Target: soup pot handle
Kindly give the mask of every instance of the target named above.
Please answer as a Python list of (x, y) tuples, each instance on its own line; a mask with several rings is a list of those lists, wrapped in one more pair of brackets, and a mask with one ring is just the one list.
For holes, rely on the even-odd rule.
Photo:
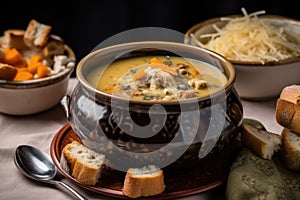
[(60, 103), (62, 106), (64, 110), (66, 117), (69, 123), (71, 121), (71, 117), (70, 106), (70, 97), (71, 96), (67, 95), (65, 96), (64, 96), (60, 102)]

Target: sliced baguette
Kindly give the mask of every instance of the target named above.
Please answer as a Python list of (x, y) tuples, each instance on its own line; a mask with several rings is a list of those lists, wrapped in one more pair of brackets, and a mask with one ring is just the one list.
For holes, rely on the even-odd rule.
[(24, 39), (25, 43), (29, 46), (41, 47), (45, 46), (48, 40), (52, 27), (48, 25), (44, 24), (41, 23), (33, 19), (29, 22), (29, 23), (25, 32)]
[(300, 134), (300, 85), (291, 85), (286, 87), (282, 90), (282, 91), (276, 105), (276, 120), (279, 124), (285, 128), (289, 129), (294, 132)]
[(255, 127), (249, 124), (244, 123), (242, 126), (242, 131), (241, 138), (242, 144), (249, 148), (252, 151), (259, 156), (265, 159), (271, 159), (274, 153), (280, 149), (282, 141), (281, 140), (281, 136), (278, 134), (274, 133), (261, 129)]
[(100, 177), (102, 169), (103, 164), (104, 166), (105, 159), (105, 155), (101, 154), (98, 153), (88, 148), (82, 144), (76, 141), (72, 141), (74, 142), (68, 144), (63, 148), (62, 153), (68, 164), (70, 171), (71, 175), (79, 181), (87, 185), (96, 185)]
[(60, 38), (56, 36), (52, 35), (52, 37), (50, 37), (47, 43), (43, 49), (43, 54), (45, 58), (49, 58), (54, 59), (52, 58), (56, 55), (64, 55), (65, 51), (65, 45), (64, 41)]
[(27, 49), (27, 47), (24, 41), (24, 39), (25, 31), (20, 29), (9, 29), (4, 31), (4, 35), (3, 37), (1, 46), (3, 47), (10, 48), (15, 48), (22, 51), (22, 50)]
[(149, 165), (141, 168), (130, 168), (128, 169), (126, 174), (122, 191), (124, 195), (125, 195), (131, 198), (146, 197), (160, 194), (161, 193), (165, 190), (165, 187), (163, 171), (157, 167), (153, 165)]
[(300, 171), (300, 135), (285, 128), (284, 128), (281, 135), (282, 135), (282, 158), (283, 162), (288, 169), (295, 171)]
[(17, 73), (17, 68), (13, 66), (7, 64), (1, 63), (0, 64), (0, 80), (5, 80), (12, 81), (16, 75)]

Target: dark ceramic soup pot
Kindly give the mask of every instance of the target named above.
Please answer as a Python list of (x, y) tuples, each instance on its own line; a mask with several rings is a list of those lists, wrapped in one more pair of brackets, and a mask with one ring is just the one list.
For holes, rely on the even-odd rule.
[[(232, 141), (238, 135), (243, 117), (243, 111), (240, 99), (233, 86), (235, 79), (235, 72), (230, 62), (220, 55), (208, 50), (180, 43), (153, 41), (120, 44), (93, 51), (79, 62), (76, 73), (79, 82), (71, 95), (63, 98), (61, 102), (66, 112), (67, 118), (71, 126), (81, 139), (84, 145), (98, 152), (105, 154), (108, 160), (107, 165), (114, 169), (126, 171), (128, 167), (139, 167), (150, 164), (154, 164), (162, 168), (194, 165), (200, 162), (203, 158), (213, 154), (217, 154), (230, 145)], [(161, 55), (188, 58), (203, 62), (216, 69), (221, 74), (226, 76), (227, 81), (222, 88), (206, 96), (175, 101), (161, 101), (131, 100), (116, 96), (96, 89), (97, 85), (97, 79), (101, 78), (101, 73), (94, 75), (95, 81), (88, 77), (99, 67), (105, 69), (112, 61), (146, 55), (155, 56)]]

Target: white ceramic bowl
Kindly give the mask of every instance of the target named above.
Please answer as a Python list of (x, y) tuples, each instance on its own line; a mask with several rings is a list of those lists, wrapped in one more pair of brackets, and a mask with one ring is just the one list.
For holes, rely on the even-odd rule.
[[(259, 62), (250, 62), (233, 60), (229, 58), (226, 58), (234, 65), (236, 72), (236, 80), (234, 86), (242, 99), (247, 100), (260, 101), (273, 99), (279, 96), (280, 93), (285, 86), (293, 84), (300, 84), (300, 56), (289, 58), (290, 59), (281, 60), (277, 62), (273, 61), (262, 64)], [(206, 43), (205, 39), (200, 39), (200, 35), (216, 32), (212, 25), (215, 24), (220, 28), (226, 25), (227, 21), (222, 21), (220, 17), (209, 19), (192, 26), (185, 34), (184, 44), (199, 46), (196, 40), (198, 40), (205, 44)], [(277, 26), (281, 26), (287, 33), (296, 39), (296, 41), (300, 43), (300, 21), (282, 16), (272, 15), (261, 15), (260, 18)], [(240, 15), (231, 15), (226, 17), (242, 16)]]
[[(10, 81), (0, 80), (0, 113), (12, 115), (24, 115), (35, 114), (44, 111), (53, 107), (59, 103), (62, 98), (66, 93), (69, 81), (70, 75), (74, 69), (74, 67), (68, 67), (57, 74), (48, 77), (37, 79), (25, 81)], [(75, 62), (75, 56), (73, 51), (66, 45), (66, 50), (68, 58), (72, 58)]]

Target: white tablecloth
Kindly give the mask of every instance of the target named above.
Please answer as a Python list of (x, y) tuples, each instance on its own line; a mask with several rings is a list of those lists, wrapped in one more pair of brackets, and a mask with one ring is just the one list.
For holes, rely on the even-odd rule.
[[(42, 185), (23, 176), (15, 166), (13, 158), (15, 150), (18, 145), (28, 144), (39, 148), (49, 154), (50, 154), (50, 144), (54, 136), (61, 127), (67, 123), (62, 107), (58, 105), (53, 108), (39, 114), (27, 116), (12, 116), (0, 114), (0, 195), (0, 199), (14, 200), (15, 199), (29, 200), (38, 199), (48, 200), (59, 199), (74, 199), (71, 195), (63, 190), (59, 190), (54, 187), (49, 187), (45, 185)], [(276, 100), (265, 102), (255, 102), (243, 101), (244, 111), (244, 117), (247, 117), (257, 119), (261, 121), (269, 131), (280, 133), (283, 128), (277, 124), (275, 118), (275, 112)], [(224, 199), (224, 187), (219, 187), (212, 190), (196, 195), (183, 198), (189, 200), (214, 199)], [(66, 179), (62, 179), (77, 189), (89, 199), (111, 199), (111, 198), (98, 194), (89, 191), (78, 187)], [(69, 83), (68, 94), (72, 92), (77, 80), (72, 78)]]

